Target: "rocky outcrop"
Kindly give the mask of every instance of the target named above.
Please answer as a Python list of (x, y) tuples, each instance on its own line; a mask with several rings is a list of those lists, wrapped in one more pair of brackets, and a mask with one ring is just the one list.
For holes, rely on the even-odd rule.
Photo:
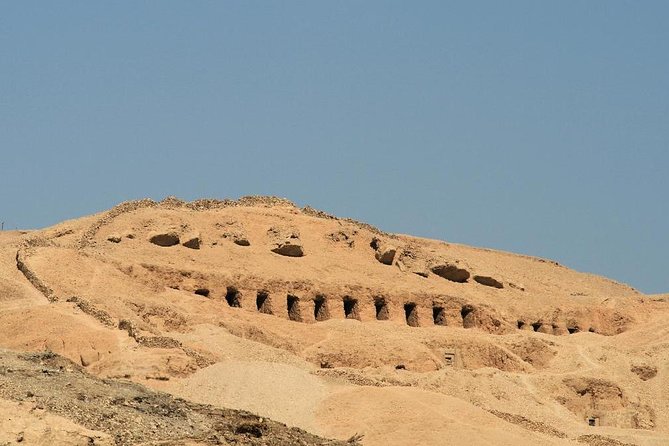
[(505, 286), (499, 281), (494, 278), (489, 276), (475, 275), (473, 278), (475, 282), (485, 286), (501, 289)]
[(443, 278), (453, 282), (461, 283), (465, 283), (470, 278), (470, 274), (467, 270), (456, 265), (451, 263), (443, 263), (431, 267), (431, 271), (435, 274)]
[(114, 243), (120, 243), (122, 239), (122, 238), (120, 235), (116, 234), (112, 234), (107, 237), (107, 239), (108, 241)]
[(326, 237), (333, 242), (343, 244), (352, 249), (355, 245), (355, 237), (358, 233), (357, 229), (351, 228), (345, 228), (329, 233)]
[(278, 243), (276, 247), (272, 249), (272, 252), (285, 256), (292, 257), (300, 257), (304, 256), (304, 250), (301, 244), (290, 241), (286, 242)]
[(369, 245), (375, 250), (375, 258), (381, 263), (387, 265), (393, 265), (395, 261), (398, 251), (396, 247), (379, 238), (375, 237)]
[(603, 379), (587, 377), (569, 377), (562, 380), (563, 382), (573, 393), (571, 396), (572, 400), (565, 404), (570, 410), (577, 413), (588, 409), (611, 410), (615, 410), (623, 408), (626, 404), (622, 389), (616, 383)]
[(220, 236), (225, 239), (229, 240), (239, 246), (250, 246), (250, 239), (242, 223), (234, 219), (230, 219), (216, 223), (215, 227), (221, 231)]
[(248, 236), (245, 231), (241, 228), (235, 228), (224, 232), (223, 237), (230, 240), (237, 245), (242, 246), (250, 246), (251, 244)]
[(300, 240), (300, 233), (296, 228), (290, 227), (275, 227), (268, 229), (268, 235), (273, 245), (271, 251), (277, 254), (290, 257), (301, 257), (305, 255), (304, 249)]
[(425, 278), (429, 277), (429, 269), (426, 260), (426, 254), (417, 246), (411, 244), (407, 244), (401, 250), (395, 262), (399, 269), (404, 272), (410, 272)]

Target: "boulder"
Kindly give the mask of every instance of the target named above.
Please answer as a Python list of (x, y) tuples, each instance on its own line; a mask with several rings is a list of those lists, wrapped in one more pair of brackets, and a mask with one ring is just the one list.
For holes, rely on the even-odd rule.
[(393, 265), (397, 250), (394, 246), (385, 246), (376, 252), (375, 256), (378, 261), (386, 265)]
[(163, 247), (168, 247), (178, 245), (180, 241), (179, 236), (176, 232), (172, 231), (166, 232), (158, 232), (152, 233), (149, 237), (149, 241), (154, 244)]
[(237, 245), (242, 246), (250, 246), (250, 242), (248, 237), (244, 231), (240, 229), (236, 229), (234, 230), (226, 231), (223, 235), (224, 238), (231, 240)]
[(449, 263), (441, 264), (432, 267), (431, 270), (433, 273), (447, 280), (459, 283), (466, 283), (470, 276), (470, 273), (465, 269)]
[(113, 243), (120, 243), (122, 239), (120, 235), (116, 234), (112, 234), (107, 237), (107, 240)]
[(381, 263), (387, 265), (393, 265), (395, 261), (398, 251), (396, 247), (376, 237), (374, 237), (369, 245), (375, 250), (375, 258)]
[(397, 248), (390, 246), (376, 253), (376, 257), (379, 262), (386, 265), (390, 265), (394, 264), (397, 252)]
[(304, 256), (304, 251), (302, 245), (298, 243), (292, 242), (287, 242), (283, 243), (278, 243), (271, 251), (278, 254), (285, 256), (294, 257), (300, 257)]
[(182, 245), (185, 247), (192, 249), (200, 249), (201, 241), (201, 237), (199, 233), (192, 233), (183, 237)]
[(233, 240), (234, 243), (240, 246), (250, 246), (250, 241), (245, 237), (237, 237), (233, 238)]

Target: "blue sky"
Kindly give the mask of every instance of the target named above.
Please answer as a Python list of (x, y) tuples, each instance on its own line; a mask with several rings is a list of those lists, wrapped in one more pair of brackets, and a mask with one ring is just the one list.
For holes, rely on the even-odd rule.
[(669, 2), (659, 1), (511, 1), (507, 2), (389, 1), (208, 1), (0, 2), (0, 218), (7, 228), (35, 228), (109, 208), (120, 201), (145, 197), (235, 197), (251, 194), (278, 195), (340, 215), (364, 220), (387, 230), (547, 257), (577, 269), (609, 276), (648, 292), (669, 292), (668, 254), (669, 80)]

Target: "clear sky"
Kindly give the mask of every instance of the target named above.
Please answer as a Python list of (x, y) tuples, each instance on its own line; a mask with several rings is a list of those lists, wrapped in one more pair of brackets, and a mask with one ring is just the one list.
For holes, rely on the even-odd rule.
[(576, 269), (606, 275), (648, 292), (669, 292), (669, 149), (669, 2), (663, 1), (255, 1), (80, 1), (5, 1), (0, 3), (0, 218), (7, 228), (35, 228), (103, 210), (127, 199), (173, 195), (186, 199), (264, 194), (281, 196), (340, 215), (367, 221), (383, 229), (551, 258)]

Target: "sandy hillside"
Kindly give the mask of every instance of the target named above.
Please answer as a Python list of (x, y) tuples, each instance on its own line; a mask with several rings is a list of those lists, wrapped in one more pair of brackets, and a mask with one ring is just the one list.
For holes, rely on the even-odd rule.
[[(64, 356), (82, 370), (53, 378), (78, 384), (100, 393), (100, 403), (80, 410), (112, 410), (114, 401), (97, 382), (131, 384), (133, 389), (182, 401), (198, 414), (227, 408), (257, 413), (253, 429), (226, 428), (237, 444), (329, 444), (327, 438), (344, 441), (360, 433), (362, 445), (669, 445), (669, 300), (666, 295), (645, 296), (627, 285), (602, 277), (577, 272), (549, 260), (382, 232), (373, 227), (270, 197), (249, 197), (238, 200), (202, 200), (186, 203), (170, 197), (159, 203), (149, 200), (124, 203), (104, 213), (62, 223), (37, 232), (0, 231), (0, 348), (22, 352), (49, 352)], [(158, 440), (138, 427), (120, 441), (113, 425), (59, 410), (60, 405), (41, 402), (41, 413), (34, 410), (35, 401), (14, 392), (0, 392), (0, 431), (7, 432), (9, 445), (23, 434), (23, 444), (91, 444), (139, 444)], [(182, 432), (178, 445), (200, 440), (216, 426), (204, 418), (198, 436)], [(300, 429), (257, 428), (257, 423), (271, 423), (269, 419)], [(170, 408), (154, 422), (170, 425)]]

